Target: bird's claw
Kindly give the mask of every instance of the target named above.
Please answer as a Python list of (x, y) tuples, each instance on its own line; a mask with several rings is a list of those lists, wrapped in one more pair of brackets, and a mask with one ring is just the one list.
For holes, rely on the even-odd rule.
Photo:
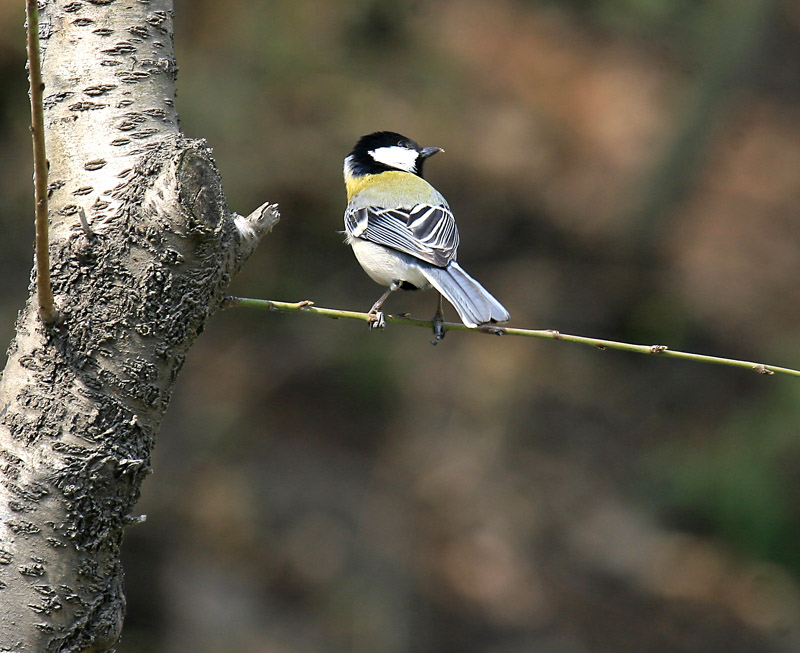
[(386, 327), (386, 322), (385, 317), (383, 311), (377, 310), (379, 311), (370, 312), (369, 317), (369, 322), (368, 322), (370, 329), (378, 329), (382, 330)]
[(430, 342), (434, 346), (444, 339), (446, 333), (446, 329), (444, 325), (443, 316), (438, 310), (432, 320), (433, 338)]

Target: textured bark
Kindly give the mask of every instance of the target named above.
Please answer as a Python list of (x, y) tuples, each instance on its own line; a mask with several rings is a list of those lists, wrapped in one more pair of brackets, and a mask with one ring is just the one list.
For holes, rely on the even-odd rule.
[(0, 651), (98, 651), (110, 648), (119, 636), (125, 609), (119, 550), (123, 527), (137, 519), (131, 514), (143, 479), (150, 471), (150, 451), (187, 350), (221, 300), (229, 279), (278, 217), (266, 204), (246, 219), (229, 213), (216, 167), (204, 142), (186, 139), (178, 131), (175, 106), (171, 2), (164, 0), (51, 0), (40, 2), (46, 132), (49, 162), (52, 279), (56, 305), (65, 320), (56, 328), (45, 328), (38, 316), (34, 291), (20, 314), (0, 390)]

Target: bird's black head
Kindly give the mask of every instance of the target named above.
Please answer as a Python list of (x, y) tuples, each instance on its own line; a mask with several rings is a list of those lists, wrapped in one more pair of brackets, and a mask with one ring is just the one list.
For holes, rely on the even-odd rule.
[(395, 132), (381, 131), (362, 136), (345, 160), (345, 175), (360, 176), (367, 174), (376, 174), (392, 170), (412, 173), (422, 177), (424, 160), (443, 149), (438, 147), (421, 147), (414, 141)]

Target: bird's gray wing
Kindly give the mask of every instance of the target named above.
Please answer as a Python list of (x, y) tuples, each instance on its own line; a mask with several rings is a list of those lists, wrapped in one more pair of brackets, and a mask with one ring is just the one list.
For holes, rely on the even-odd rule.
[(453, 215), (447, 206), (421, 203), (409, 209), (392, 209), (368, 206), (348, 210), (345, 215), (345, 225), (347, 234), (352, 237), (357, 237), (404, 252), (439, 267), (444, 267), (455, 258), (459, 241), (459, 235)]

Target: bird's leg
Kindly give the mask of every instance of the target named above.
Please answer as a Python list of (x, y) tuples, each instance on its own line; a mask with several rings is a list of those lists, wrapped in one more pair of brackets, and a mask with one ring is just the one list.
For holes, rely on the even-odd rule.
[(370, 317), (369, 322), (370, 329), (383, 329), (386, 323), (385, 320), (384, 315), (381, 309), (384, 303), (392, 292), (399, 288), (402, 283), (398, 281), (394, 281), (388, 288), (384, 294), (375, 302), (369, 312)]
[(432, 320), (434, 338), (431, 342), (431, 344), (435, 345), (445, 337), (446, 331), (444, 327), (443, 320), (442, 295), (439, 293), (437, 308)]

